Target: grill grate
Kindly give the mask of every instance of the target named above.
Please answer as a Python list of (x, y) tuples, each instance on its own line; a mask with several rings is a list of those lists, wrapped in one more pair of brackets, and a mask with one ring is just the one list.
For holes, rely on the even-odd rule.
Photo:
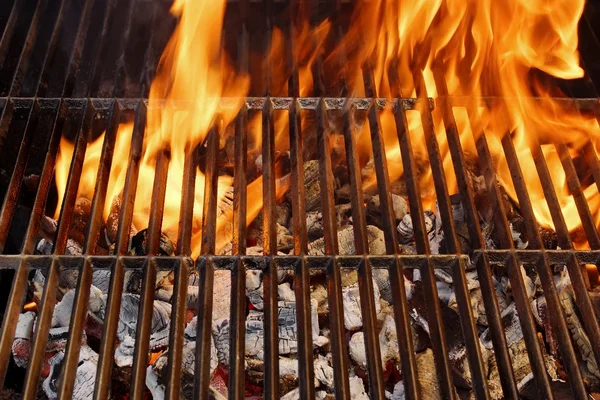
[[(490, 200), (494, 208), (501, 249), (486, 249), (452, 106), (462, 106), (461, 98), (448, 96), (441, 73), (435, 76), (440, 95), (434, 100), (427, 96), (422, 74), (416, 73), (417, 98), (404, 98), (398, 90), (391, 99), (378, 98), (369, 64), (362, 69), (366, 98), (329, 97), (322, 82), (315, 82), (315, 98), (300, 98), (298, 70), (290, 78), (288, 97), (249, 97), (235, 121), (234, 212), (233, 256), (215, 256), (219, 130), (215, 127), (206, 138), (204, 166), (196, 151), (186, 157), (176, 256), (128, 256), (127, 252), (148, 106), (146, 98), (154, 67), (174, 22), (160, 23), (170, 5), (161, 2), (73, 1), (52, 2), (16, 1), (10, 6), (0, 6), (0, 28), (5, 28), (0, 44), (0, 147), (7, 156), (2, 163), (5, 193), (0, 218), (0, 268), (3, 285), (10, 286), (0, 340), (0, 383), (5, 383), (18, 316), (22, 308), (31, 269), (43, 270), (47, 276), (35, 331), (35, 339), (23, 390), (24, 398), (35, 398), (62, 270), (79, 270), (59, 398), (72, 397), (93, 271), (112, 271), (95, 386), (95, 398), (109, 398), (125, 270), (138, 270), (144, 273), (131, 382), (131, 397), (143, 399), (157, 270), (172, 270), (176, 274), (169, 342), (167, 398), (179, 398), (185, 319), (186, 280), (191, 270), (199, 271), (200, 287), (213, 287), (216, 269), (231, 271), (229, 397), (244, 397), (245, 278), (247, 269), (264, 271), (265, 398), (279, 397), (279, 380), (277, 271), (293, 270), (297, 303), (299, 384), (301, 398), (315, 397), (310, 305), (309, 270), (324, 270), (326, 274), (336, 397), (350, 399), (349, 364), (343, 316), (341, 268), (357, 269), (368, 363), (369, 391), (371, 398), (385, 398), (385, 393), (373, 296), (373, 269), (389, 270), (406, 397), (421, 398), (404, 281), (406, 270), (420, 269), (424, 286), (431, 340), (442, 397), (454, 398), (454, 386), (434, 272), (437, 267), (451, 270), (476, 398), (489, 398), (486, 374), (464, 272), (469, 261), (476, 266), (505, 397), (519, 397), (492, 279), (492, 266), (502, 266), (508, 273), (536, 385), (541, 397), (554, 398), (519, 265), (536, 266), (571, 387), (576, 398), (585, 398), (586, 391), (552, 275), (553, 265), (566, 265), (576, 294), (576, 301), (591, 343), (600, 343), (600, 328), (587, 289), (585, 264), (600, 264), (600, 239), (566, 145), (557, 146), (591, 250), (574, 250), (539, 142), (530, 147), (552, 215), (561, 251), (544, 249), (516, 151), (508, 135), (502, 142), (530, 242), (530, 250), (515, 249), (485, 135), (478, 135), (476, 146)], [(418, 255), (398, 254), (390, 183), (379, 115), (383, 109), (392, 109), (400, 148)], [(264, 257), (246, 256), (246, 163), (249, 113), (262, 113)], [(116, 243), (116, 256), (96, 256), (118, 125), (124, 121), (135, 121)], [(421, 113), (448, 254), (432, 255), (430, 250), (406, 113), (411, 109)], [(287, 113), (289, 125), (294, 256), (277, 256), (276, 223), (274, 113)], [(366, 116), (370, 130), (387, 256), (369, 256), (364, 204), (353, 121)], [(344, 141), (350, 180), (356, 256), (339, 256), (334, 197), (334, 183), (328, 125), (338, 115), (342, 115)], [(83, 256), (64, 256), (88, 141), (100, 125), (107, 130), (96, 182)], [(314, 129), (319, 150), (320, 183), (326, 257), (308, 256), (303, 179), (303, 139), (307, 129)], [(51, 190), (60, 137), (69, 135), (77, 138), (52, 256), (33, 255), (37, 236)], [(433, 108), (441, 110), (471, 240), (475, 248), (470, 258), (460, 252), (444, 170), (431, 115)], [(199, 293), (194, 395), (208, 399), (213, 293), (208, 289)], [(157, 158), (148, 233), (148, 254), (158, 254), (170, 155), (161, 152)], [(196, 165), (206, 172), (201, 257), (190, 259)], [(34, 201), (23, 217), (22, 202), (26, 173), (40, 173)], [(600, 116), (599, 99), (562, 99), (568, 106)], [(587, 152), (595, 183), (600, 187), (600, 164), (590, 142)], [(250, 34), (243, 23), (236, 41), (240, 51), (248, 48)], [(390, 87), (400, 87), (398, 74), (390, 67)], [(266, 37), (270, 37), (271, 15), (267, 9)], [(240, 56), (240, 69), (249, 70), (248, 59)], [(596, 360), (600, 360), (600, 346), (592, 346)], [(477, 121), (477, 108), (470, 108), (467, 113)], [(304, 114), (316, 125), (302, 124)], [(228, 108), (226, 98), (219, 107)], [(91, 34), (101, 31), (99, 40)]]

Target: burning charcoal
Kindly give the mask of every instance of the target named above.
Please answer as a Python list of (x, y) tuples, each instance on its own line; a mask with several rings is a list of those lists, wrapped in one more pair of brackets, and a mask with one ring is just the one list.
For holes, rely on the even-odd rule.
[[(362, 318), (360, 302), (359, 287), (358, 283), (357, 283), (349, 287), (342, 288), (342, 295), (344, 310), (344, 322), (346, 329), (350, 331), (360, 329), (362, 326)], [(374, 280), (373, 284), (374, 288), (374, 299), (376, 314), (379, 314), (381, 309), (379, 288)]]
[[(306, 213), (307, 232), (310, 238), (313, 240), (317, 239), (323, 236), (323, 222), (322, 211), (317, 210), (315, 211), (311, 211)], [(346, 203), (336, 205), (337, 228), (340, 229), (344, 226), (349, 224), (349, 219), (351, 216), (351, 204)]]
[[(407, 244), (414, 240), (414, 230), (410, 214), (406, 214), (398, 225), (397, 228), (399, 241), (403, 244)], [(424, 214), (425, 226), (429, 234), (434, 228), (434, 222), (432, 221), (430, 212), (425, 212)]]
[[(339, 255), (351, 255), (356, 254), (356, 251), (354, 241), (354, 234), (353, 227), (349, 225), (338, 230)], [(367, 229), (367, 233), (369, 244), (369, 254), (374, 255), (380, 255), (385, 254), (385, 244), (383, 231), (376, 227), (368, 224)], [(324, 255), (324, 239), (320, 238), (310, 243), (308, 247), (308, 251), (309, 255)]]
[[(385, 318), (383, 325), (379, 333), (379, 338), (382, 363), (384, 370), (389, 360), (394, 360), (399, 361), (399, 351), (398, 342), (394, 319), (388, 315)], [(361, 368), (366, 369), (367, 367), (367, 358), (363, 332), (360, 331), (353, 334), (350, 340), (349, 346), (350, 355), (353, 361)]]
[[(126, 336), (135, 337), (140, 301), (140, 295), (125, 293), (122, 298), (119, 321), (119, 326), (117, 332), (118, 339), (123, 341)], [(155, 300), (152, 318), (152, 331), (155, 332), (167, 328), (170, 322), (171, 304), (159, 300)]]
[(366, 369), (367, 365), (367, 357), (366, 353), (364, 333), (360, 331), (353, 334), (348, 345), (350, 356), (353, 361), (361, 368)]
[[(75, 380), (72, 399), (82, 400), (91, 398), (93, 394), (98, 360), (98, 354), (93, 351), (89, 346), (83, 345), (80, 350), (79, 357), (79, 363), (77, 369), (77, 374)], [(64, 358), (64, 352), (59, 352), (50, 360), (51, 368), (49, 376), (43, 381), (43, 388), (48, 398), (53, 399), (58, 398), (58, 383), (61, 378), (62, 362)]]
[[(129, 252), (131, 256), (144, 256), (148, 254), (146, 246), (147, 239), (148, 233), (147, 228), (138, 232), (131, 240), (131, 248)], [(159, 249), (159, 256), (170, 256), (174, 255), (174, 246), (170, 240), (165, 234), (161, 233)]]
[[(116, 238), (118, 231), (119, 220), (122, 204), (122, 192), (117, 196), (115, 196), (111, 204), (111, 207), (105, 225), (105, 232), (108, 245), (109, 244), (115, 243), (117, 238)], [(130, 237), (134, 237), (138, 232), (138, 231), (132, 223), (130, 230)]]
[[(396, 221), (401, 221), (408, 212), (408, 204), (405, 198), (401, 196), (395, 194), (391, 194), (392, 201), (394, 214)], [(375, 195), (368, 200), (366, 208), (367, 215), (375, 221), (381, 219), (380, 204), (380, 199), (379, 195)]]
[(296, 301), (295, 294), (289, 283), (285, 282), (287, 283), (280, 284), (278, 287), (278, 294), (279, 298), (281, 301), (294, 302)]
[(79, 197), (76, 201), (74, 208), (69, 234), (69, 237), (75, 241), (80, 244), (85, 243), (86, 229), (91, 211), (92, 202), (86, 198)]
[(12, 345), (12, 350), (13, 358), (17, 366), (24, 368), (27, 366), (31, 350), (31, 339), (36, 318), (36, 313), (30, 311), (28, 312), (19, 314), (19, 317), (15, 333), (15, 338)]
[(55, 238), (57, 227), (57, 221), (51, 218), (44, 215), (41, 220), (40, 225), (40, 233), (44, 239), (48, 242), (52, 242)]
[(558, 239), (556, 233), (552, 230), (547, 228), (541, 227), (539, 228), (542, 240), (543, 245), (545, 249), (556, 250), (558, 247)]
[(522, 217), (518, 216), (514, 216), (509, 223), (511, 233), (515, 248), (520, 249), (524, 249), (528, 247), (528, 240), (526, 236), (526, 232), (525, 223)]
[[(435, 362), (432, 350), (428, 348), (425, 352), (417, 354), (416, 358), (417, 370), (417, 377), (419, 382), (421, 398), (434, 400), (437, 399), (441, 399), (439, 385), (436, 372), (435, 374)], [(405, 391), (403, 382), (401, 381), (395, 385), (392, 397), (393, 400), (401, 400), (405, 399)]]

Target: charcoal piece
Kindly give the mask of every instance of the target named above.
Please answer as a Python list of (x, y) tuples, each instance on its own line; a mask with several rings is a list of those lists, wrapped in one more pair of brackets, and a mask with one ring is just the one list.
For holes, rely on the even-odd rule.
[[(354, 240), (354, 232), (352, 226), (348, 225), (339, 229), (337, 234), (338, 238), (339, 255), (351, 255), (356, 254), (356, 250)], [(367, 238), (369, 242), (369, 254), (374, 255), (381, 255), (386, 253), (384, 234), (380, 229), (371, 225), (367, 225)], [(308, 244), (308, 251), (309, 255), (325, 255), (325, 246), (323, 238), (320, 238)]]
[[(68, 290), (61, 300), (55, 307), (52, 318), (52, 327), (67, 327), (70, 325), (70, 321), (73, 310), (73, 304), (75, 296), (75, 289)], [(88, 312), (99, 314), (105, 306), (101, 291), (97, 288), (91, 285), (88, 303)]]
[[(129, 254), (133, 256), (143, 256), (148, 255), (147, 243), (148, 235), (148, 229), (143, 229), (133, 236), (131, 240)], [(159, 256), (170, 256), (174, 255), (174, 245), (170, 240), (165, 234), (161, 233), (159, 248)]]
[(558, 239), (556, 234), (557, 233), (552, 230), (547, 228), (542, 227), (539, 229), (542, 240), (542, 243), (545, 249), (556, 250), (558, 247)]
[[(388, 365), (388, 361), (392, 360), (399, 361), (399, 353), (398, 340), (396, 332), (394, 319), (388, 315), (385, 319), (378, 336), (379, 338), (382, 365), (385, 370)], [(349, 348), (350, 356), (356, 365), (366, 370), (367, 366), (367, 355), (366, 353), (364, 333), (360, 331), (354, 333), (351, 338), (348, 346)]]
[[(122, 298), (117, 335), (120, 341), (124, 340), (127, 336), (135, 337), (140, 301), (139, 295), (127, 293), (125, 293)], [(170, 322), (171, 304), (155, 299), (154, 304), (152, 318), (152, 332), (157, 332), (168, 327)]]
[[(117, 238), (118, 228), (123, 198), (123, 194), (121, 191), (112, 201), (111, 206), (105, 225), (105, 230), (106, 242), (109, 244), (115, 243)], [(130, 228), (130, 232), (129, 237), (135, 236), (138, 232), (135, 226), (132, 224)]]
[[(93, 351), (90, 347), (84, 344), (80, 349), (79, 358), (79, 363), (77, 369), (77, 373), (74, 384), (73, 394), (71, 398), (75, 400), (86, 400), (92, 397), (94, 390), (98, 360), (98, 354)], [(50, 373), (43, 383), (42, 387), (48, 398), (53, 399), (58, 398), (58, 388), (61, 377), (62, 368), (62, 364), (65, 354), (62, 350), (50, 359)]]
[(48, 242), (53, 242), (55, 238), (57, 229), (57, 221), (49, 217), (44, 215), (41, 219), (40, 224), (40, 233), (43, 239), (44, 239)]
[[(421, 397), (429, 400), (441, 399), (439, 383), (435, 371), (435, 362), (432, 350), (428, 348), (425, 352), (417, 354), (416, 358), (417, 370), (417, 377), (419, 384)], [(393, 400), (401, 400), (405, 399), (405, 390), (403, 381), (400, 381), (395, 385), (392, 397)]]
[(369, 400), (370, 398), (366, 392), (363, 380), (357, 376), (351, 376), (349, 379), (351, 400)]
[(36, 318), (36, 313), (29, 311), (30, 312), (20, 313), (15, 332), (15, 337), (12, 346), (12, 351), (13, 359), (18, 367), (25, 368), (27, 365), (32, 348), (31, 340), (33, 333), (34, 325)]
[[(370, 198), (367, 203), (366, 209), (367, 217), (371, 221), (377, 226), (381, 227), (381, 218), (380, 199), (379, 195), (375, 195)], [(401, 221), (408, 212), (408, 204), (405, 198), (401, 196), (392, 193), (391, 197), (394, 215), (397, 222)]]
[(331, 390), (334, 389), (334, 373), (332, 365), (332, 357), (330, 352), (326, 357), (320, 354), (317, 357), (314, 361), (314, 367), (315, 377), (318, 382), (326, 388)]
[(574, 292), (572, 286), (564, 286), (559, 292), (559, 299), (563, 309), (567, 325), (575, 346), (578, 350), (582, 359), (584, 368), (589, 373), (590, 377), (595, 380), (596, 385), (600, 384), (600, 370), (597, 363), (592, 349), (592, 345), (577, 314), (574, 299)]
[[(65, 250), (65, 255), (80, 256), (83, 252), (81, 244), (72, 239), (68, 239)], [(41, 239), (36, 246), (36, 254), (43, 255), (52, 255), (54, 247), (53, 243), (48, 241), (45, 239)]]
[[(318, 210), (306, 212), (307, 232), (311, 240), (315, 240), (323, 236), (324, 229), (322, 211)], [(336, 221), (338, 230), (350, 223), (351, 211), (351, 204), (347, 203), (336, 205)]]
[(86, 198), (80, 197), (76, 201), (73, 212), (69, 233), (69, 237), (78, 243), (82, 244), (85, 243), (86, 233), (86, 228), (90, 217), (91, 211), (92, 202)]
[[(305, 202), (305, 208), (306, 212), (315, 210), (320, 204), (320, 187), (319, 178), (321, 170), (320, 169), (318, 160), (309, 160), (304, 163), (304, 180)], [(291, 192), (288, 192), (288, 199), (291, 203)]]
[[(342, 288), (342, 296), (344, 311), (344, 322), (346, 329), (350, 331), (360, 329), (362, 326), (362, 317), (360, 301), (359, 284), (357, 283), (351, 286)], [(374, 280), (373, 284), (374, 288), (374, 302), (376, 314), (379, 314), (381, 309), (380, 300), (380, 292), (377, 284)]]

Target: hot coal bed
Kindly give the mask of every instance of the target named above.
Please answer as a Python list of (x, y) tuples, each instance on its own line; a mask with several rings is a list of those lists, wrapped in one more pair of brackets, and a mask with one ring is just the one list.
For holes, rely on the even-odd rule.
[[(363, 96), (355, 97), (347, 85), (323, 80), (321, 53), (313, 53), (311, 92), (303, 93), (299, 68), (260, 62), (271, 47), (274, 27), (288, 37), (284, 60), (303, 56), (292, 39), (298, 2), (229, 1), (225, 17), (223, 43), (238, 69), (253, 76), (248, 96), (230, 124), (215, 122), (200, 145), (186, 154), (181, 176), (167, 177), (173, 154), (166, 151), (157, 153), (146, 224), (134, 223), (137, 181), (144, 172), (141, 159), (148, 114), (157, 107), (189, 111), (194, 107), (185, 102), (152, 103), (147, 100), (160, 55), (177, 21), (167, 17), (170, 2), (78, 0), (55, 2), (17, 0), (0, 5), (0, 113), (0, 190), (3, 200), (0, 216), (0, 299), (4, 317), (0, 340), (0, 398), (243, 398), (467, 398), (582, 398), (600, 393), (600, 297), (598, 275), (600, 236), (582, 192), (591, 185), (600, 185), (600, 165), (592, 146), (579, 158), (557, 144), (583, 226), (574, 234), (569, 232), (543, 156), (534, 159), (556, 229), (542, 228), (536, 219), (519, 157), (510, 138), (501, 142), (517, 197), (513, 199), (495, 175), (496, 164), (484, 135), (474, 135), (476, 154), (465, 154), (452, 107), (461, 107), (464, 99), (441, 95), (432, 99), (418, 84), (415, 98), (404, 98), (398, 91), (379, 98), (369, 62), (359, 68)], [(581, 113), (600, 116), (598, 96), (600, 46), (596, 38), (600, 10), (590, 2), (580, 22), (580, 47), (587, 74), (581, 80), (556, 82), (569, 97), (559, 101)], [(328, 17), (336, 21), (323, 46), (335, 47), (347, 27), (355, 3), (314, 1), (310, 8), (314, 27)], [(391, 180), (383, 130), (393, 130), (405, 174)], [(62, 198), (55, 182), (62, 137), (73, 143)], [(409, 112), (419, 112), (423, 122), (425, 163), (407, 132)], [(162, 222), (169, 208), (170, 179), (182, 181), (174, 232)], [(434, 113), (442, 115), (452, 165), (444, 163), (431, 121)], [(107, 206), (111, 173), (122, 168), (124, 181)], [(126, 156), (116, 159), (123, 124), (130, 126)], [(459, 191), (450, 196), (445, 168), (453, 169)], [(98, 157), (91, 177), (86, 154), (97, 142)], [(201, 219), (195, 213), (197, 187), (203, 187)], [(286, 69), (284, 87), (273, 84), (278, 67)], [(575, 250), (573, 243), (584, 238), (592, 250)], [(218, 110), (232, 110), (231, 100), (219, 99)], [(429, 171), (432, 177), (429, 187), (421, 186), (421, 177)], [(398, 75), (389, 74), (390, 87), (400, 87)], [(218, 177), (232, 175), (230, 186), (222, 187)], [(532, 144), (530, 153), (541, 155), (541, 143)], [(80, 190), (86, 182), (93, 190), (88, 197)], [(367, 159), (362, 150), (365, 136), (370, 147)], [(482, 108), (498, 99), (480, 98)]]

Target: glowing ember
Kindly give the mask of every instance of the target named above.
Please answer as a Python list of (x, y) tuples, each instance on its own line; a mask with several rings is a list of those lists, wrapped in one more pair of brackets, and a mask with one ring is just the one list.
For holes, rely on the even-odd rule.
[[(597, 152), (600, 145), (600, 128), (596, 120), (556, 101), (557, 89), (546, 84), (547, 76), (571, 80), (584, 74), (579, 64), (577, 27), (584, 8), (584, 0), (510, 0), (501, 2), (460, 0), (408, 1), (372, 0), (357, 3), (349, 30), (332, 52), (323, 55), (326, 38), (334, 32), (328, 20), (313, 28), (303, 19), (297, 25), (294, 35), (301, 96), (312, 95), (312, 67), (319, 54), (323, 56), (323, 74), (328, 86), (343, 79), (354, 96), (365, 96), (361, 70), (367, 61), (371, 63), (378, 97), (390, 97), (399, 92), (390, 87), (388, 72), (393, 67), (400, 78), (400, 94), (405, 97), (417, 97), (415, 77), (422, 73), (426, 95), (435, 98), (438, 93), (434, 78), (445, 79), (450, 95), (463, 98), (462, 106), (453, 108), (464, 152), (468, 157), (476, 154), (474, 138), (483, 133), (487, 138), (500, 182), (515, 200), (516, 195), (500, 139), (509, 134), (517, 151), (537, 219), (542, 226), (553, 228), (553, 223), (530, 151), (532, 140), (540, 142), (569, 231), (576, 231), (582, 226), (556, 146), (565, 143), (572, 157), (579, 156), (584, 145), (590, 141)], [(221, 35), (226, 0), (212, 1), (177, 0), (170, 11), (179, 17), (179, 23), (164, 52), (151, 88), (143, 157), (141, 164), (133, 223), (140, 229), (148, 225), (156, 155), (167, 148), (170, 155), (163, 231), (174, 239), (177, 232), (185, 155), (202, 142), (213, 125), (222, 130), (233, 120), (249, 90), (249, 78), (231, 68), (221, 47)], [(418, 181), (423, 189), (425, 209), (433, 206), (435, 197), (420, 113), (417, 109), (406, 113), (416, 159), (422, 171)], [(132, 129), (132, 124), (123, 124), (119, 129), (104, 216), (123, 187)], [(268, 59), (273, 68), (272, 93), (285, 96), (290, 69), (287, 65), (284, 36), (275, 29)], [(381, 120), (391, 180), (399, 180), (403, 172), (392, 112), (384, 109)], [(91, 199), (102, 145), (102, 137), (88, 146), (79, 195)], [(436, 109), (432, 114), (450, 194), (458, 192), (441, 113)], [(200, 244), (203, 201), (204, 174), (197, 170), (192, 247), (196, 256)], [(55, 171), (60, 203), (68, 174), (73, 145), (63, 139)], [(262, 184), (259, 178), (248, 186), (248, 223), (262, 208)], [(590, 185), (582, 189), (596, 223), (600, 226), (600, 198), (597, 187)], [(356, 132), (362, 166), (371, 158), (370, 136), (366, 124)], [(285, 149), (286, 120), (283, 114), (276, 116), (276, 148)], [(257, 152), (260, 148), (259, 120), (250, 121), (250, 151)], [(231, 176), (219, 176), (219, 197), (232, 184)], [(218, 229), (223, 230), (231, 220), (231, 211), (219, 216)], [(232, 98), (233, 107), (219, 108), (221, 97)], [(365, 191), (377, 184), (373, 175), (364, 180)], [(229, 241), (220, 234), (217, 248)], [(166, 106), (156, 106), (156, 100), (167, 99)], [(494, 97), (493, 101), (481, 102), (482, 97)], [(170, 106), (173, 101), (179, 102), (177, 109)], [(587, 246), (580, 239), (576, 246)]]

